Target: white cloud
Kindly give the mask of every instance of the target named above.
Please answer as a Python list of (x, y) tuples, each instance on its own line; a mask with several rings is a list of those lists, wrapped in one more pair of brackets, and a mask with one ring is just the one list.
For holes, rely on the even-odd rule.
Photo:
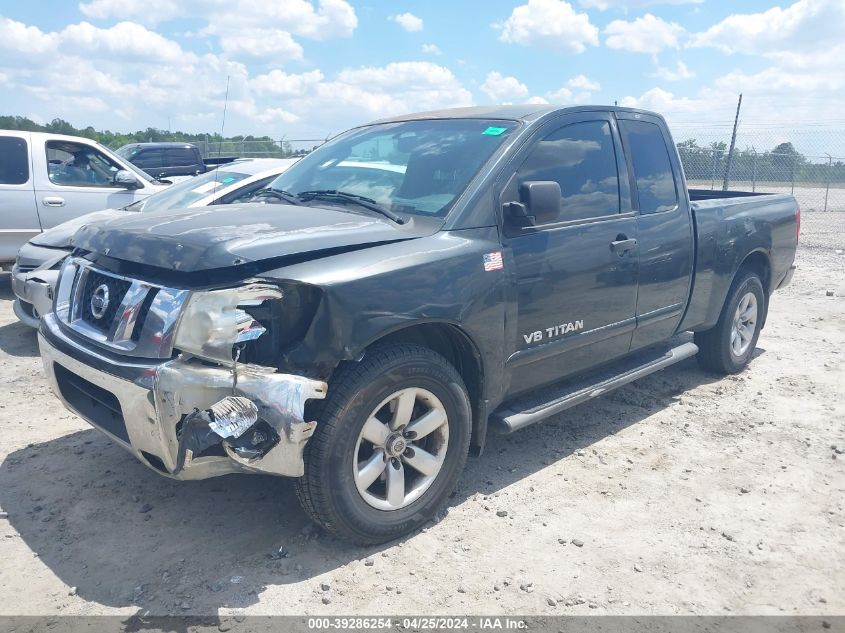
[(435, 44), (422, 44), (422, 52), (426, 54), (437, 55), (443, 54), (439, 47)]
[(226, 32), (220, 36), (220, 44), (223, 52), (234, 58), (248, 58), (267, 59), (271, 58), (277, 63), (283, 63), (289, 60), (298, 60), (303, 58), (303, 47), (295, 41), (289, 32), (276, 29), (252, 29), (242, 33)]
[(595, 46), (599, 44), (598, 28), (590, 22), (589, 17), (586, 13), (578, 13), (569, 3), (562, 0), (528, 0), (527, 4), (515, 7), (510, 16), (502, 24), (494, 24), (494, 27), (501, 29), (499, 39), (504, 42), (525, 45), (537, 45), (552, 49), (577, 53), (583, 53), (588, 46)]
[(726, 53), (771, 54), (787, 48), (799, 50), (810, 48), (817, 49), (841, 42), (842, 33), (845, 28), (845, 3), (840, 0), (800, 0), (785, 8), (776, 7), (760, 13), (734, 14), (693, 37), (690, 45), (701, 47), (714, 47)]
[(580, 74), (567, 81), (567, 86), (571, 88), (590, 92), (600, 90), (601, 86), (599, 82), (590, 79), (583, 74)]
[(674, 69), (669, 67), (665, 67), (658, 64), (655, 71), (652, 76), (667, 81), (676, 81), (687, 80), (695, 77), (695, 72), (691, 71), (682, 61), (678, 61)]
[(249, 82), (251, 88), (259, 95), (269, 95), (279, 97), (296, 97), (304, 95), (308, 90), (322, 81), (325, 77), (321, 71), (315, 70), (299, 74), (288, 74), (277, 68), (267, 73), (256, 77)]
[(93, 19), (131, 19), (139, 23), (154, 25), (182, 18), (200, 20), (205, 24), (192, 35), (217, 37), (223, 53), (232, 59), (252, 59), (297, 60), (303, 57), (303, 48), (293, 37), (299, 37), (316, 40), (350, 37), (358, 25), (356, 13), (347, 0), (274, 0), (270, 3), (250, 0), (91, 0), (79, 4), (82, 13)]
[(87, 2), (79, 2), (79, 9), (86, 16), (93, 19), (108, 19), (113, 18), (130, 19), (147, 24), (154, 24), (181, 16), (187, 3), (176, 0), (91, 0)]
[(68, 26), (58, 34), (58, 39), (66, 52), (73, 54), (85, 53), (93, 58), (107, 56), (111, 59), (131, 59), (169, 63), (183, 62), (187, 55), (178, 44), (138, 24), (130, 22), (121, 22), (109, 28), (98, 28), (87, 22), (83, 22)]
[(353, 8), (346, 0), (318, 0), (316, 4), (307, 0), (274, 0), (270, 2), (251, 0), (91, 0), (80, 3), (79, 8), (87, 17), (99, 19), (130, 19), (147, 24), (156, 24), (179, 18), (204, 19), (212, 29), (208, 32), (216, 33), (248, 27), (287, 30), (295, 35), (320, 40), (350, 36), (357, 26), (357, 17)]
[(40, 55), (51, 52), (56, 48), (58, 36), (53, 33), (48, 34), (33, 26), (28, 26), (22, 23), (0, 16), (0, 49), (14, 52), (27, 53), (31, 55)]
[(609, 23), (603, 32), (605, 36), (605, 43), (609, 48), (641, 53), (656, 53), (666, 48), (679, 48), (679, 38), (684, 32), (684, 28), (676, 23), (668, 22), (651, 14), (646, 14), (630, 22), (622, 20), (615, 20)]
[(414, 32), (423, 30), (424, 26), (423, 20), (414, 14), (407, 12), (390, 16), (388, 19), (395, 22), (408, 32)]
[(492, 71), (486, 76), (485, 81), (481, 84), (480, 89), (493, 103), (507, 103), (522, 102), (528, 97), (529, 91), (526, 85), (522, 83), (516, 78), (512, 76), (504, 76), (496, 71)]
[(618, 9), (628, 10), (629, 9), (638, 9), (655, 5), (673, 5), (696, 4), (702, 3), (705, 0), (580, 0), (580, 4), (586, 8), (594, 8), (599, 10)]
[(563, 105), (569, 104), (573, 102), (573, 92), (568, 88), (564, 86), (555, 91), (554, 91), (545, 94), (551, 104), (552, 103)]
[(530, 104), (542, 105), (549, 104), (549, 101), (543, 97), (539, 96), (532, 96), (524, 102)]

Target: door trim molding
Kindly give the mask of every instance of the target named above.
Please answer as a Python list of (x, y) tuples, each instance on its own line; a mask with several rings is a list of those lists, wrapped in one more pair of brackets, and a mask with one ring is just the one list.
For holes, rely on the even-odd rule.
[(676, 316), (680, 316), (684, 307), (684, 303), (677, 303), (636, 316), (637, 327), (668, 319)]
[(612, 337), (632, 332), (637, 326), (637, 317), (632, 317), (621, 321), (609, 324), (584, 332), (515, 352), (506, 360), (507, 367), (517, 367), (549, 358), (584, 346), (593, 344)]

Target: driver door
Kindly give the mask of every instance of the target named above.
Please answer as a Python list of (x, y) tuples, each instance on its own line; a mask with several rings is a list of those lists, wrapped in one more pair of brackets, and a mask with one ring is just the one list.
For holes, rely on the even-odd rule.
[(587, 113), (565, 117), (541, 132), (527, 151), (504, 190), (501, 202), (525, 204), (526, 182), (558, 183), (561, 197), (558, 214), (525, 224), (513, 223), (506, 213), (504, 245), (512, 252), (516, 304), (515, 327), (511, 331), (514, 351), (507, 362), (511, 377), (511, 395), (531, 389), (628, 353), (635, 324), (638, 276), (637, 221), (631, 205), (630, 186), (615, 120), (610, 113)]
[[(148, 195), (143, 189), (132, 190), (113, 185), (114, 173), (123, 168), (94, 146), (68, 141), (46, 141), (44, 154), (39, 156), (33, 151), (33, 166), (39, 173), (36, 180), (35, 195), (41, 225), (44, 230), (85, 214), (109, 208), (120, 208)], [(75, 167), (75, 163), (87, 162), (87, 168)]]

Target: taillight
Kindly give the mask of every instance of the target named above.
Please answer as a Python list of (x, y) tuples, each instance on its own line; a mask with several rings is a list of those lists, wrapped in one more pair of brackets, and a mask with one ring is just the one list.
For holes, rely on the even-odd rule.
[(796, 240), (798, 240), (800, 234), (801, 220), (801, 212), (800, 207), (797, 208), (796, 217)]

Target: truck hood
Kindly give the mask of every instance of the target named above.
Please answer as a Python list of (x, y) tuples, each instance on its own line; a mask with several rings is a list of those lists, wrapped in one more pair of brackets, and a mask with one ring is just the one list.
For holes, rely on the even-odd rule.
[(134, 214), (82, 226), (72, 238), (72, 246), (117, 259), (172, 270), (194, 272), (311, 253), (317, 258), (321, 252), (355, 248), (430, 235), (438, 231), (443, 220), (414, 217), (401, 226), (378, 216), (363, 215), (350, 211), (317, 207), (253, 203)]
[(68, 221), (46, 230), (32, 238), (30, 242), (36, 245), (54, 248), (71, 248), (71, 239), (78, 229), (82, 226), (91, 222), (110, 219), (127, 215), (129, 212), (124, 211), (117, 209), (107, 209), (86, 214)]

